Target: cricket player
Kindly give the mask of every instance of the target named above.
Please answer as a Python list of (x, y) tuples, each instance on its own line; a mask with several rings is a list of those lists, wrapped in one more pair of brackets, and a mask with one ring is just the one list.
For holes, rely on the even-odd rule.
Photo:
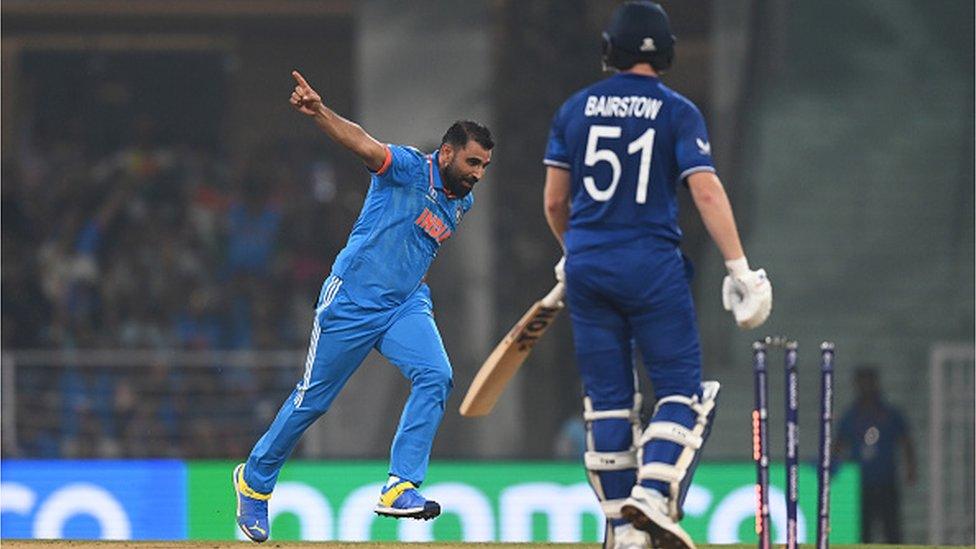
[(237, 524), (248, 538), (259, 543), (269, 538), (268, 504), (280, 470), (304, 431), (327, 410), (341, 389), (372, 348), (378, 350), (411, 381), (411, 390), (392, 443), (389, 476), (374, 511), (379, 515), (429, 520), (440, 514), (440, 504), (424, 498), (417, 489), (425, 477), (434, 436), (444, 414), (445, 401), (452, 386), (452, 369), (433, 317), (431, 297), (423, 278), (442, 244), (452, 235), (473, 203), (472, 188), (483, 176), (491, 160), (493, 140), (487, 127), (472, 121), (458, 121), (449, 128), (438, 150), (428, 155), (410, 147), (382, 144), (357, 125), (327, 108), (318, 94), (296, 70), (292, 75), (296, 84), (289, 103), (300, 113), (306, 115), (333, 140), (360, 157), (372, 175), (365, 203), (344, 249), (338, 255), (318, 297), (304, 374), (265, 434), (257, 442), (246, 462), (233, 469), (233, 483), (237, 496)]
[[(544, 161), (547, 167), (544, 196), (546, 219), (566, 254), (556, 268), (557, 278), (565, 281), (573, 325), (576, 359), (583, 383), (587, 449), (584, 459), (588, 477), (608, 519), (606, 547), (694, 548), (693, 542), (679, 524), (682, 504), (713, 419), (719, 383), (702, 380), (699, 337), (690, 287), (691, 265), (679, 250), (676, 191), (679, 183), (687, 187), (709, 233), (723, 256), (729, 273), (723, 284), (723, 303), (742, 328), (753, 328), (765, 322), (771, 307), (771, 286), (763, 270), (751, 270), (743, 251), (729, 201), (715, 172), (705, 123), (696, 105), (661, 83), (660, 76), (672, 64), (675, 43), (666, 14), (657, 3), (633, 0), (618, 7), (603, 38), (603, 64), (619, 72), (572, 95), (554, 115)], [(636, 387), (631, 345), (638, 346), (654, 388), (656, 407), (646, 429), (640, 424), (641, 396)]]

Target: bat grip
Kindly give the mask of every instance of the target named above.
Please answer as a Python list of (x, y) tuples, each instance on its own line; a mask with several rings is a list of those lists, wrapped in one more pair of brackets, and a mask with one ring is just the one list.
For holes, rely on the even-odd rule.
[(565, 286), (563, 282), (558, 282), (546, 296), (541, 301), (545, 307), (553, 308), (562, 306), (562, 302), (565, 292)]

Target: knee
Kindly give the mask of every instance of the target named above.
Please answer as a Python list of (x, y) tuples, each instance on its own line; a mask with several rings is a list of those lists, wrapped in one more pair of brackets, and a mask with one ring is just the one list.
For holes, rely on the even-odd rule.
[(414, 386), (431, 388), (441, 390), (446, 395), (453, 386), (453, 372), (451, 367), (448, 363), (427, 365), (419, 369), (412, 381)]

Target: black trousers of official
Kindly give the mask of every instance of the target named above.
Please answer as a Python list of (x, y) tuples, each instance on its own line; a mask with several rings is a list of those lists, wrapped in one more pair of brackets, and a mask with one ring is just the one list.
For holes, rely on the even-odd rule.
[(902, 535), (900, 523), (900, 494), (898, 482), (892, 478), (891, 482), (872, 484), (861, 484), (861, 540), (865, 543), (879, 543), (896, 544), (902, 542)]

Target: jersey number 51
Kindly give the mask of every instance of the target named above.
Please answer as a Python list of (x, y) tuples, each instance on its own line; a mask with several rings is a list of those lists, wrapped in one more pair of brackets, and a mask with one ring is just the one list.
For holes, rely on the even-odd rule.
[[(621, 173), (621, 162), (614, 150), (598, 148), (600, 138), (613, 139), (619, 139), (623, 130), (618, 126), (594, 125), (590, 127), (584, 159), (585, 166), (591, 167), (602, 161), (606, 162), (610, 165), (612, 174), (610, 185), (602, 190), (598, 188), (595, 179), (591, 176), (585, 176), (582, 181), (588, 193), (595, 201), (604, 202), (610, 200), (613, 196), (617, 188)], [(636, 194), (636, 202), (643, 205), (646, 201), (655, 131), (653, 128), (648, 128), (641, 136), (628, 144), (627, 150), (630, 155), (640, 152), (640, 162)]]

